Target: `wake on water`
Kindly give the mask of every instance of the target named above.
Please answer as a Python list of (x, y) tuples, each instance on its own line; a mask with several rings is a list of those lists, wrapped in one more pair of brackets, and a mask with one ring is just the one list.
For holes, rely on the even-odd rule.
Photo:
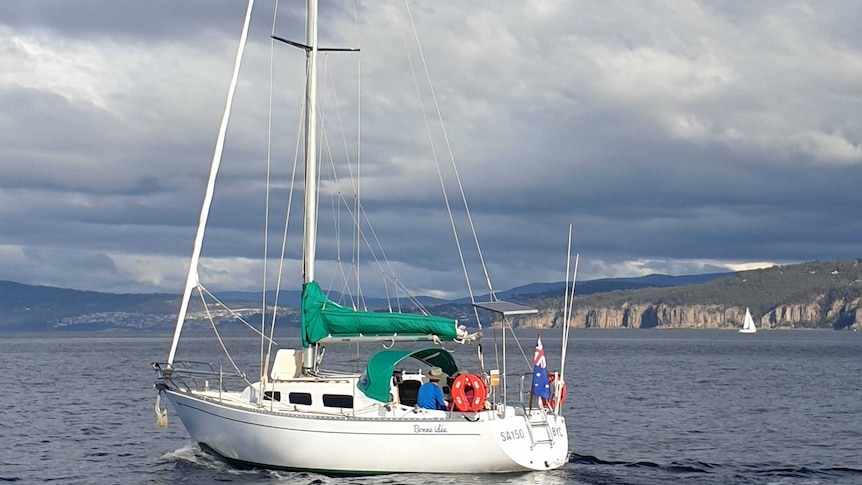
[(549, 472), (520, 473), (495, 475), (448, 475), (396, 474), (362, 477), (334, 477), (308, 472), (293, 472), (258, 469), (237, 469), (219, 457), (203, 450), (196, 445), (189, 444), (162, 456), (165, 463), (173, 464), (175, 473), (188, 480), (227, 481), (238, 483), (256, 483), (262, 481), (313, 484), (393, 484), (466, 483), (603, 484), (636, 483), (644, 484), (674, 481), (705, 483), (815, 483), (828, 482), (853, 483), (862, 482), (862, 469), (839, 467), (796, 466), (777, 463), (747, 464), (727, 464), (692, 461), (669, 462), (604, 460), (595, 456), (570, 453), (568, 464), (562, 469)]
[(280, 482), (318, 484), (337, 483), (335, 479), (322, 475), (305, 472), (290, 472), (262, 469), (242, 469), (234, 467), (216, 455), (206, 452), (196, 445), (189, 444), (166, 454), (161, 457), (167, 462), (173, 463), (182, 470), (183, 474), (201, 475), (205, 474), (210, 481), (215, 476), (225, 475), (231, 477), (222, 479), (242, 483), (246, 481), (250, 483), (265, 480)]
[[(189, 444), (162, 456), (165, 463), (174, 464), (174, 472), (193, 483), (198, 482), (228, 481), (234, 483), (258, 483), (267, 481), (303, 484), (344, 484), (367, 485), (397, 484), (414, 485), (441, 484), (460, 484), (464, 483), (479, 484), (562, 484), (570, 482), (565, 471), (511, 473), (478, 475), (440, 474), (393, 474), (350, 477), (336, 476), (332, 477), (308, 472), (295, 472), (259, 469), (242, 469), (234, 467), (216, 455), (206, 452), (197, 445)], [(419, 461), (430, 457), (417, 457)]]
[[(694, 481), (758, 482), (771, 483), (817, 483), (821, 480), (843, 483), (862, 483), (862, 469), (843, 467), (796, 466), (772, 462), (759, 464), (723, 464), (694, 461), (687, 461), (664, 463), (657, 463), (649, 461), (629, 461), (605, 460), (589, 455), (582, 455), (572, 452), (569, 456), (569, 463), (574, 469), (583, 468), (601, 469), (607, 467), (608, 471), (623, 468), (645, 479), (655, 471), (660, 471), (663, 477), (689, 478)], [(582, 483), (619, 483), (614, 480), (588, 480)], [(636, 480), (635, 483), (650, 483), (649, 479), (642, 482)], [(578, 482), (588, 477), (580, 476)]]

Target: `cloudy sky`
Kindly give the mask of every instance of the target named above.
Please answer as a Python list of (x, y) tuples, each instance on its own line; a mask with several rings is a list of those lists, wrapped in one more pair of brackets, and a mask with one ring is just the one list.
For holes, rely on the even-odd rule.
[[(862, 258), (862, 3), (854, 1), (536, 1), (423, 1), (410, 6), (452, 152), (457, 163), (494, 286), (499, 290), (536, 281), (563, 280), (567, 229), (574, 224), (573, 247), (581, 256), (580, 279), (664, 273), (693, 274), (814, 260)], [(0, 2), (0, 280), (111, 292), (181, 292), (245, 8), (240, 0), (54, 1)], [(432, 116), (433, 107), (405, 4), (399, 1), (338, 1), (321, 6), (321, 45), (362, 48), (362, 53), (325, 56), (326, 151), (335, 159), (361, 160), (363, 203), (399, 279), (419, 293), (464, 295), (462, 275), (441, 200), (433, 153), (447, 166), (449, 150), (433, 117), (429, 137), (420, 107)], [(202, 270), (211, 290), (250, 290), (259, 287), (264, 164), (267, 139), (272, 1), (258, 0), (232, 121)], [(272, 144), (274, 196), (286, 193), (296, 146), (305, 55), (281, 43), (274, 48)], [(302, 7), (283, 0), (275, 27), (278, 36), (303, 41)], [(333, 245), (326, 230), (322, 231), (320, 277), (331, 279)], [(298, 248), (289, 244), (288, 287), (298, 287)], [(273, 218), (283, 220), (284, 202), (272, 203)], [(356, 150), (357, 112), (361, 112), (361, 153)], [(362, 265), (377, 271), (367, 254)]]

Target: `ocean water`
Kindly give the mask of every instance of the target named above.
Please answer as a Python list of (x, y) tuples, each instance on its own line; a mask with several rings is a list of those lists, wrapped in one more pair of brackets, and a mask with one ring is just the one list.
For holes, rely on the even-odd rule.
[[(808, 331), (762, 331), (750, 336), (730, 331), (684, 330), (573, 330), (566, 373), (568, 389), (564, 412), (569, 421), (571, 457), (566, 467), (551, 472), (504, 475), (393, 475), (353, 478), (332, 478), (314, 474), (235, 469), (203, 453), (191, 442), (171, 409), (168, 429), (156, 427), (151, 362), (165, 360), (171, 336), (103, 334), (0, 335), (0, 368), (4, 384), (0, 425), (0, 482), (114, 484), (137, 483), (300, 483), (417, 484), (438, 483), (643, 484), (686, 483), (825, 484), (862, 483), (862, 332)], [(370, 344), (367, 349), (329, 348), (327, 360), (357, 366), (363, 352), (374, 350)], [(179, 351), (201, 358), (209, 357), (205, 338), (184, 338)], [(560, 344), (558, 330), (541, 332), (551, 367), (560, 365), (553, 357)], [(260, 341), (249, 338), (236, 340), (255, 356)], [(530, 331), (521, 339), (525, 352), (531, 353), (536, 331)], [(416, 459), (445, 459), (445, 450), (439, 456)], [(491, 351), (486, 343), (486, 362)]]

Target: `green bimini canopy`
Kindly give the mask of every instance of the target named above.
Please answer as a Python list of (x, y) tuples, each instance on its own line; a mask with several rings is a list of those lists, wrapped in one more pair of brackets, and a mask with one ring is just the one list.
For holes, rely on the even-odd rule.
[(435, 316), (401, 313), (364, 312), (345, 307), (329, 300), (315, 281), (303, 284), (301, 322), (303, 347), (307, 347), (326, 337), (342, 338), (364, 336), (421, 336), (434, 335), (443, 340), (457, 338), (457, 324), (456, 320)]
[(360, 379), (358, 387), (370, 398), (383, 402), (388, 402), (390, 397), (390, 380), (397, 364), (406, 358), (411, 357), (430, 366), (440, 367), (444, 373), (450, 376), (456, 373), (458, 369), (454, 359), (448, 351), (442, 348), (432, 347), (416, 350), (384, 350), (377, 353), (369, 359), (366, 370)]

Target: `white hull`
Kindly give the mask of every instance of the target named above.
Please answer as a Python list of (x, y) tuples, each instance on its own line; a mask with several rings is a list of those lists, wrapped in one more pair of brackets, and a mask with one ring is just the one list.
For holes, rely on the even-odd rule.
[[(441, 345), (445, 341), (467, 345), (481, 338), (481, 331), (471, 334), (457, 320), (429, 315), (388, 312), (375, 313), (343, 307), (325, 296), (314, 277), (318, 214), (317, 133), (317, 0), (307, 1), (306, 43), (284, 41), (306, 51), (306, 75), (305, 138), (302, 329), (303, 349), (279, 348), (269, 373), (262, 364), (261, 382), (251, 384), (231, 360), (235, 373), (223, 374), (222, 365), (174, 360), (193, 291), (198, 290), (206, 306), (207, 292), (199, 280), (199, 262), (231, 107), (249, 28), (253, 1), (249, 0), (242, 36), (205, 196), (180, 310), (167, 362), (152, 364), (157, 372), (156, 388), (167, 396), (193, 441), (237, 466), (314, 471), (331, 474), (430, 473), (487, 473), (549, 470), (563, 466), (568, 461), (568, 441), (565, 418), (537, 409), (525, 409), (522, 374), (518, 406), (506, 406), (506, 339), (502, 331), (502, 373), (492, 368), (489, 374), (464, 374), (452, 355)], [(384, 342), (385, 346), (370, 358), (364, 374), (326, 373), (319, 371), (325, 343)], [(418, 409), (420, 400), (429, 408), (443, 404), (428, 405), (420, 386), (445, 372), (448, 379), (438, 384), (458, 410), (490, 409), (479, 412), (454, 412)], [(537, 310), (495, 299), (474, 304), (475, 308), (496, 313), (506, 326), (507, 317), (537, 312)], [(441, 346), (410, 350), (389, 349), (397, 341), (430, 341)], [(421, 367), (413, 374), (395, 366), (408, 357)], [(224, 379), (240, 379), (245, 388), (242, 392), (225, 392), (239, 387), (224, 386)], [(542, 347), (537, 342), (536, 364), (545, 367)], [(480, 351), (472, 368), (485, 369)], [(156, 404), (156, 414), (163, 423), (165, 414)], [(218, 387), (210, 388), (208, 379), (217, 379)]]
[[(547, 470), (562, 466), (568, 460), (568, 441), (564, 416), (547, 415), (547, 424), (529, 424), (526, 415), (517, 415), (514, 407), (508, 407), (505, 419), (493, 411), (468, 414), (415, 410), (403, 406), (386, 408), (382, 405), (362, 417), (339, 415), (319, 415), (295, 412), (270, 412), (249, 406), (226, 405), (185, 392), (165, 391), (193, 440), (217, 453), (234, 464), (269, 468), (311, 470), (329, 473), (366, 474), (408, 472), (433, 473), (484, 473)], [(535, 409), (530, 419), (536, 423), (544, 420), (544, 415)]]

